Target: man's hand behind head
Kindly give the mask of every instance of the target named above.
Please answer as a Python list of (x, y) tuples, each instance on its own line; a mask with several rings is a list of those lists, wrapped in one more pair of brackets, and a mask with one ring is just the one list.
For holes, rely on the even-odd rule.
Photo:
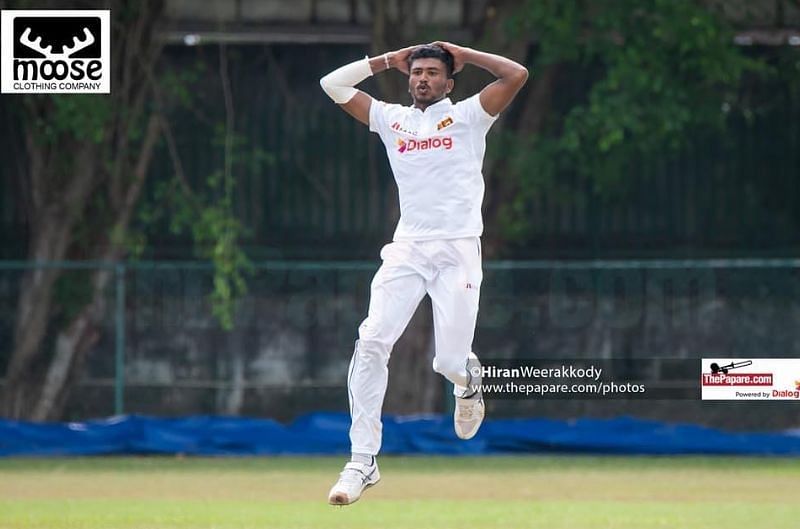
[(408, 56), (419, 46), (417, 45), (407, 47), (392, 52), (388, 52), (388, 61), (390, 66), (407, 75), (409, 74)]

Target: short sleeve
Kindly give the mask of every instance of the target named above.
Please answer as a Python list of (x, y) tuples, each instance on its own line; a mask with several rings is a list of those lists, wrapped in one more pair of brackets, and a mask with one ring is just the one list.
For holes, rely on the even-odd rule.
[(373, 99), (370, 106), (369, 117), (369, 128), (371, 132), (375, 132), (382, 136), (384, 131), (386, 130), (386, 111), (388, 106), (385, 102), (375, 99)]
[(500, 115), (493, 116), (487, 113), (480, 102), (479, 93), (466, 99), (461, 102), (462, 110), (464, 118), (467, 122), (482, 128), (483, 130), (487, 131)]

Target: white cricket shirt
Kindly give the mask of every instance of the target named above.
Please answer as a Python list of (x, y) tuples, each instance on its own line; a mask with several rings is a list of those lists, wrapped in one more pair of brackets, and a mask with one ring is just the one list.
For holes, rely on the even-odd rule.
[(417, 240), (450, 239), (482, 235), (483, 226), (481, 208), (484, 192), (482, 170), (486, 134), (498, 116), (490, 116), (483, 108), (477, 94), (455, 104), (446, 98), (428, 107), (424, 112), (414, 107), (373, 100), (370, 109), (370, 130), (379, 134), (384, 144), (398, 189), (401, 214), (393, 240)]

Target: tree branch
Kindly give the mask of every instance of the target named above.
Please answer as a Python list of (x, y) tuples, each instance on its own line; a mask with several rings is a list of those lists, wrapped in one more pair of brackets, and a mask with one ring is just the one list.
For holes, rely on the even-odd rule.
[(220, 44), (219, 49), (220, 60), (219, 63), (219, 70), (223, 93), (225, 113), (225, 130), (223, 182), (225, 201), (231, 200), (227, 207), (233, 208), (231, 195), (233, 182), (232, 171), (232, 154), (234, 127), (234, 113), (233, 102), (228, 71), (227, 50), (225, 44)]

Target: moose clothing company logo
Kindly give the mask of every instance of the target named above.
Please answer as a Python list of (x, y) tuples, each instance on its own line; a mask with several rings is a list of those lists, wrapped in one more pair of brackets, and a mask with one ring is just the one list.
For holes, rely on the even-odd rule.
[(800, 400), (800, 359), (786, 359), (761, 358), (757, 359), (701, 359), (701, 395), (703, 400)]
[(2, 31), (0, 56), (2, 79), (2, 93), (110, 93), (110, 10), (3, 10), (1, 16)]

